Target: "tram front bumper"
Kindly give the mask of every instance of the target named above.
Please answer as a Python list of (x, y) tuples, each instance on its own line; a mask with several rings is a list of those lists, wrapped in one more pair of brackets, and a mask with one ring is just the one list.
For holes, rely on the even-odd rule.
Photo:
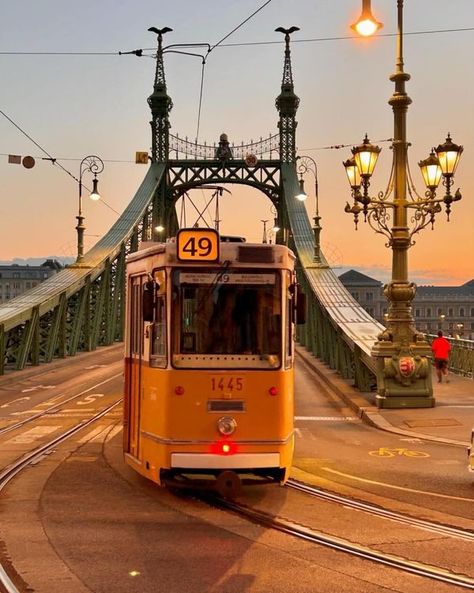
[(247, 469), (276, 468), (280, 467), (280, 453), (238, 453), (230, 455), (207, 454), (195, 453), (171, 453), (171, 468), (196, 469)]

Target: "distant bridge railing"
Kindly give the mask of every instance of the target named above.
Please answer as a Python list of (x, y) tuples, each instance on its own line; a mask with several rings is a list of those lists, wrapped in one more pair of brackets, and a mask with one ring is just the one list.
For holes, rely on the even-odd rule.
[[(474, 378), (474, 341), (457, 338), (446, 337), (451, 345), (451, 350), (449, 358), (449, 370), (456, 374), (471, 378)], [(425, 334), (426, 339), (430, 344), (437, 336), (433, 334)]]
[[(216, 160), (216, 152), (219, 146), (217, 143), (209, 144), (199, 144), (190, 140), (186, 137), (181, 139), (178, 135), (169, 134), (169, 155), (171, 159), (179, 159), (180, 158), (202, 160)], [(264, 157), (272, 159), (274, 154), (278, 159), (279, 151), (279, 134), (270, 135), (266, 138), (260, 138), (257, 142), (252, 140), (248, 143), (234, 144), (230, 144), (229, 147), (233, 159), (237, 159), (244, 160), (248, 155), (253, 155), (260, 159)]]

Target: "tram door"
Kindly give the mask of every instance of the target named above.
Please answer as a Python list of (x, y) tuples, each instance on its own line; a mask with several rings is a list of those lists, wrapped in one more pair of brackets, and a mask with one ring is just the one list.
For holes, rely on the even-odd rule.
[(141, 387), (141, 370), (144, 344), (143, 329), (142, 298), (144, 277), (132, 277), (130, 287), (130, 305), (129, 346), (130, 358), (129, 391), (130, 396), (129, 403), (129, 444), (128, 451), (132, 455), (138, 459), (139, 453), (140, 413)]

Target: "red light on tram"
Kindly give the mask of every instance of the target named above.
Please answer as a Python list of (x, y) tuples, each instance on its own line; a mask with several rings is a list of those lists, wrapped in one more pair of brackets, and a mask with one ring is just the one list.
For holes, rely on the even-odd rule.
[(278, 395), (278, 391), (277, 387), (273, 386), (269, 388), (269, 393), (271, 396), (275, 396)]
[(237, 452), (237, 448), (236, 444), (232, 441), (225, 439), (227, 440), (220, 440), (212, 443), (211, 448), (211, 453), (218, 455), (232, 455)]
[(176, 386), (174, 391), (176, 395), (183, 395), (185, 391), (183, 386)]

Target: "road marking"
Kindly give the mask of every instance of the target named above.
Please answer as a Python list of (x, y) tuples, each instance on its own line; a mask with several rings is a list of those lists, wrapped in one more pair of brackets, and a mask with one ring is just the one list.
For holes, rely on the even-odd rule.
[(295, 428), (295, 433), (297, 437), (302, 438), (301, 430), (299, 428)]
[(348, 417), (318, 416), (295, 416), (294, 419), (296, 421), (350, 421), (348, 422), (355, 421), (360, 421), (360, 419), (353, 417)]
[(296, 427), (295, 432), (297, 431), (299, 438), (307, 440), (317, 440), (317, 437), (307, 428), (303, 428), (299, 429), (297, 428)]
[(32, 399), (28, 396), (26, 396), (24, 397), (18, 398), (0, 406), (0, 408), (6, 408), (13, 404), (13, 403), (25, 400), (29, 400)]
[[(83, 408), (79, 409), (75, 408), (69, 408), (61, 410), (61, 413), (73, 413), (78, 414), (76, 413), (92, 412), (96, 411), (96, 408)], [(53, 414), (47, 414), (49, 416)]]
[(98, 368), (104, 368), (108, 365), (100, 364), (94, 364), (96, 365), (91, 365), (83, 368), (86, 370), (90, 370)]
[(376, 485), (403, 491), (426, 495), (428, 495), (439, 498), (455, 500), (472, 503), (474, 499), (470, 498), (460, 497), (438, 493), (408, 488), (380, 482), (347, 474), (327, 467), (322, 467), (321, 469), (334, 474), (360, 482)]
[(92, 403), (94, 403), (96, 399), (103, 397), (104, 397), (105, 394), (101, 393), (94, 393), (96, 394), (92, 394), (88, 395), (81, 400), (76, 403), (76, 405), (80, 406), (85, 405)]
[(45, 385), (47, 386), (42, 385), (38, 385), (30, 388), (24, 389), (20, 392), (25, 393), (35, 391), (39, 389), (47, 390), (52, 389), (56, 387), (55, 385)]
[(425, 458), (431, 456), (426, 452), (410, 450), (405, 448), (392, 448), (380, 447), (379, 449), (369, 452), (369, 455), (381, 457), (386, 458), (392, 458), (398, 456), (403, 456), (413, 458)]
[(83, 444), (87, 442), (92, 442), (94, 438), (103, 433), (106, 428), (105, 426), (99, 426), (94, 428), (94, 429), (90, 431), (77, 441), (79, 444)]
[(115, 426), (110, 432), (108, 426), (101, 426), (97, 427), (85, 435), (77, 441), (80, 444), (97, 442), (101, 442), (112, 438), (122, 430), (122, 426)]
[(6, 441), (6, 443), (15, 444), (28, 444), (61, 428), (61, 425), (55, 426), (42, 426), (33, 428), (21, 434)]

